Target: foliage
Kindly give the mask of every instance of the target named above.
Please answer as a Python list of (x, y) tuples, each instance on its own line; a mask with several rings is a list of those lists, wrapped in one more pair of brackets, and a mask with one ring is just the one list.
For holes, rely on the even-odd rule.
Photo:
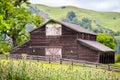
[(0, 52), (4, 54), (8, 53), (8, 52), (11, 48), (11, 47), (9, 43), (9, 42), (2, 41), (1, 43), (0, 41)]
[(87, 18), (83, 18), (81, 22), (80, 21), (80, 25), (87, 29), (91, 30), (91, 23), (92, 21)]
[(116, 45), (117, 45), (116, 49), (116, 53), (118, 53), (119, 55), (120, 51), (120, 36), (114, 36)]
[(120, 54), (116, 54), (115, 57), (115, 62), (117, 62), (115, 63), (120, 62)]
[(25, 34), (26, 32), (26, 30), (25, 25), (29, 23), (30, 25), (30, 23), (34, 23), (37, 26), (39, 26), (40, 23), (43, 22), (43, 18), (39, 17), (41, 16), (32, 15), (32, 13), (26, 9), (23, 5), (27, 5), (29, 4), (28, 0), (1, 0), (0, 3), (1, 8), (0, 11), (1, 9), (0, 16), (0, 33), (3, 34), (4, 34), (10, 37), (12, 40), (13, 47), (17, 46), (19, 44), (16, 42), (21, 42), (16, 40), (20, 40), (19, 38), (21, 37), (22, 38), (24, 34), (24, 37), (28, 35), (29, 34)]
[(116, 80), (116, 75), (113, 73), (109, 71), (109, 72), (104, 70), (91, 68), (85, 67), (76, 66), (75, 68), (75, 66), (61, 65), (50, 63), (51, 64), (46, 63), (42, 63), (34, 61), (26, 61), (24, 58), (23, 60), (15, 61), (12, 60), (8, 61), (0, 61), (0, 80), (108, 80), (108, 79), (112, 80)]
[(67, 17), (71, 22), (76, 16), (76, 14), (72, 11), (71, 11), (67, 13)]
[(97, 41), (113, 49), (115, 49), (115, 45), (113, 37), (111, 35), (104, 33), (99, 33), (97, 37)]
[[(81, 21), (84, 17), (89, 19), (90, 20), (94, 21), (94, 20), (105, 28), (109, 29), (115, 32), (120, 31), (119, 27), (120, 28), (119, 22), (120, 20), (120, 13), (116, 12), (97, 12), (92, 10), (88, 10), (80, 8), (79, 8), (72, 6), (64, 6), (67, 8), (61, 9), (61, 7), (52, 7), (39, 4), (31, 4), (41, 11), (45, 12), (45, 14), (48, 14), (52, 19), (61, 20), (65, 18), (67, 17), (65, 16), (69, 13), (67, 12), (73, 11), (75, 13), (78, 20)], [(116, 18), (114, 21), (113, 18)], [(58, 15), (59, 13), (59, 17)]]
[(65, 9), (66, 7), (67, 6), (62, 6), (61, 9)]
[[(60, 7), (52, 7), (39, 4), (32, 4), (33, 8), (35, 5), (38, 10), (42, 11), (46, 14), (47, 14), (53, 19), (59, 20), (63, 20), (68, 22), (70, 20), (66, 19), (66, 14), (67, 16), (68, 12), (73, 11), (75, 13), (76, 17), (72, 19), (74, 20), (71, 21), (71, 23), (77, 24), (79, 25), (83, 18), (87, 18), (87, 19), (91, 20), (91, 27), (88, 27), (87, 29), (96, 33), (104, 33), (104, 32), (112, 35), (113, 36), (120, 36), (120, 27), (119, 22), (120, 24), (119, 20), (120, 22), (120, 13), (116, 12), (98, 12), (90, 10), (88, 10), (84, 9), (71, 6), (65, 6), (65, 8), (63, 9)], [(117, 49), (117, 52), (120, 52), (120, 49)], [(120, 45), (117, 45), (117, 42), (116, 44), (118, 48)], [(87, 26), (87, 24), (84, 25)], [(58, 15), (59, 13), (59, 17)], [(93, 30), (90, 30), (91, 29)]]
[(6, 40), (5, 39), (5, 34), (0, 34), (0, 41)]

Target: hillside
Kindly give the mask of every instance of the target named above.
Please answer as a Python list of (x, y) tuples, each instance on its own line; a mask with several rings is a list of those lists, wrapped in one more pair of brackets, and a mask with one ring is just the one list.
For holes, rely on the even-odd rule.
[(84, 18), (84, 17), (87, 18), (88, 18), (93, 21), (97, 21), (95, 22), (99, 24), (102, 26), (115, 32), (116, 32), (120, 31), (120, 27), (119, 23), (120, 19), (120, 13), (114, 12), (98, 12), (90, 10), (79, 8), (71, 6), (56, 7), (52, 7), (39, 4), (34, 4), (31, 6), (36, 6), (36, 8), (45, 13), (49, 15), (49, 17), (54, 19), (61, 20), (65, 18), (66, 18), (67, 13), (71, 11), (75, 12), (77, 19), (80, 20)]
[(75, 18), (76, 19), (71, 22), (72, 23), (80, 25), (85, 28), (96, 33), (99, 33), (106, 32), (110, 34), (114, 37), (116, 46), (116, 52), (119, 53), (120, 53), (120, 27), (119, 22), (120, 24), (119, 20), (120, 22), (120, 13), (116, 12), (98, 12), (91, 10), (90, 10), (79, 8), (72, 6), (66, 6), (56, 7), (52, 7), (40, 4), (32, 4), (29, 9), (35, 14), (38, 14), (44, 17), (44, 19), (51, 19), (49, 18), (59, 20), (64, 20), (68, 19), (67, 16), (68, 13), (72, 11), (73, 12), (74, 12), (76, 16)]

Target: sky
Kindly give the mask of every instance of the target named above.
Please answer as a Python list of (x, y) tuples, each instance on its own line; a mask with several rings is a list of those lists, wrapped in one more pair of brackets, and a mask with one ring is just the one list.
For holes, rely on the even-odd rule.
[(120, 12), (120, 0), (29, 0), (31, 3), (36, 4), (42, 4), (50, 6), (56, 6), (54, 7), (58, 6), (56, 7), (61, 6), (75, 6), (81, 8), (93, 10), (97, 11), (108, 12)]

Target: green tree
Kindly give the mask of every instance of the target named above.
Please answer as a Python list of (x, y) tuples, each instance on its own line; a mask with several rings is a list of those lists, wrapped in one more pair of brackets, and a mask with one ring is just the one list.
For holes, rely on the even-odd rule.
[(40, 23), (43, 22), (43, 18), (39, 17), (41, 16), (32, 15), (32, 13), (26, 9), (23, 5), (27, 5), (29, 4), (28, 0), (0, 0), (0, 12), (1, 10), (0, 15), (0, 33), (3, 34), (7, 35), (12, 39), (12, 43), (13, 47), (17, 46), (18, 44), (17, 45), (17, 40), (22, 40), (19, 38), (22, 38), (28, 35), (26, 32), (26, 30), (25, 25), (28, 24), (33, 23), (37, 26), (39, 26)]
[(74, 17), (75, 19), (76, 15), (73, 11), (71, 11), (67, 13), (67, 17), (71, 22), (73, 19)]
[(92, 25), (92, 20), (90, 20), (87, 18), (83, 18), (81, 22), (80, 20), (80, 25), (85, 28), (91, 30), (92, 30), (91, 23)]
[(97, 37), (97, 41), (113, 49), (115, 49), (115, 45), (113, 37), (109, 34), (103, 33), (99, 33)]

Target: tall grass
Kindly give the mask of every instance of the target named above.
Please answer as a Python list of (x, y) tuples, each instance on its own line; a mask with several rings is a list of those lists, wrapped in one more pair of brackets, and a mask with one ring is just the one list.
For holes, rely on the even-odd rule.
[(51, 63), (51, 64), (42, 63), (35, 61), (29, 61), (24, 59), (22, 60), (15, 61), (11, 60), (5, 61), (0, 61), (0, 80), (116, 80), (116, 77), (114, 73), (99, 69), (90, 68), (84, 67), (82, 69), (78, 67), (79, 68), (73, 68), (75, 67), (69, 66), (67, 64), (66, 68), (64, 65), (60, 65), (60, 64), (56, 66), (53, 66), (55, 65)]

